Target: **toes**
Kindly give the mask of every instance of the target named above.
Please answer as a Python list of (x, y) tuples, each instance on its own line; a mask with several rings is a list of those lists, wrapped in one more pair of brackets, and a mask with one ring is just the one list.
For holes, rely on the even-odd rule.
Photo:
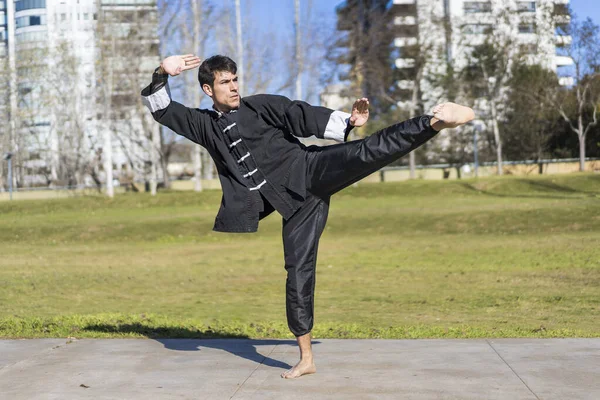
[(291, 369), (286, 371), (281, 374), (281, 377), (285, 379), (288, 379), (292, 377), (292, 373), (293, 369)]

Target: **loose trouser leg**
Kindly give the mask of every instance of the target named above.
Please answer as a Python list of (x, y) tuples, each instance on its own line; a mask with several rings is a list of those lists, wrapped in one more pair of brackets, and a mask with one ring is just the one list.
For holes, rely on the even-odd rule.
[(302, 207), (289, 219), (283, 221), (283, 238), (285, 265), (287, 271), (286, 292), (286, 310), (289, 329), (296, 336), (301, 336), (311, 331), (313, 326), (314, 298), (318, 243), (326, 223), (329, 206), (329, 198), (319, 198), (309, 193)]
[(326, 147), (314, 148), (308, 153), (308, 190), (319, 195), (329, 196), (367, 176), (414, 150), (439, 133), (430, 126), (430, 116), (420, 116), (385, 128), (364, 139)]

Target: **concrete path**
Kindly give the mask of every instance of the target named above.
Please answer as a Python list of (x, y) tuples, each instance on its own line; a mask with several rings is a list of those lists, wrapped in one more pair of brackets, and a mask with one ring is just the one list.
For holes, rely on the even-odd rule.
[(318, 373), (295, 380), (283, 380), (278, 375), (297, 361), (298, 351), (293, 340), (244, 340), (240, 339), (190, 340), (176, 339), (154, 340), (121, 339), (91, 340), (40, 339), (36, 340), (0, 340), (0, 399), (14, 400), (27, 399), (241, 399), (462, 399), (568, 399), (600, 399), (600, 339), (415, 340), (318, 340), (314, 344)]

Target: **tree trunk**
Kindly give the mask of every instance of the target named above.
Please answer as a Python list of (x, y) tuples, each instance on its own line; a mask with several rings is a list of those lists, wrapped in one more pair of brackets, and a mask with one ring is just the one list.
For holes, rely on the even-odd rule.
[(238, 78), (238, 89), (240, 97), (243, 95), (244, 85), (244, 64), (243, 49), (242, 32), (241, 13), (241, 9), (240, 0), (235, 0), (236, 18), (236, 36), (238, 64), (238, 68), (237, 72)]
[(168, 163), (165, 157), (161, 157), (160, 162), (162, 170), (163, 180), (163, 185), (165, 189), (170, 189), (171, 185), (170, 182), (170, 178), (168, 170)]
[[(194, 18), (193, 27), (192, 48), (201, 56), (203, 52), (201, 48), (202, 43), (201, 40), (201, 30), (203, 21), (202, 16), (202, 3), (197, 1), (192, 1), (191, 4)], [(194, 191), (199, 192), (203, 191), (202, 182), (202, 161), (201, 146), (194, 144), (192, 152), (192, 157), (194, 168)], [(201, 95), (199, 91), (189, 97), (195, 100), (194, 102), (199, 105), (201, 99)]]
[[(420, 86), (418, 81), (420, 77), (416, 76), (415, 79), (413, 88), (412, 93), (411, 101), (412, 103), (413, 115), (419, 115), (420, 111), (418, 105), (419, 90)], [(409, 153), (409, 171), (410, 169), (409, 175), (410, 179), (416, 179), (416, 163), (414, 151)]]
[(112, 167), (113, 162), (112, 157), (112, 137), (111, 139), (112, 131), (106, 128), (104, 130), (104, 139), (102, 156), (103, 156), (105, 176), (106, 190), (106, 195), (111, 198), (114, 197), (113, 180), (113, 171)]
[(194, 145), (193, 150), (193, 154), (192, 154), (194, 166), (194, 181), (195, 179), (194, 189), (196, 192), (200, 192), (203, 190), (202, 185), (202, 170), (201, 153), (201, 149), (199, 145)]
[(205, 149), (201, 149), (203, 165), (202, 164), (202, 169), (203, 175), (205, 180), (209, 180), (213, 178), (214, 170), (214, 164), (212, 159), (209, 154)]
[(581, 135), (578, 135), (579, 141), (579, 152), (580, 164), (579, 168), (580, 172), (584, 172), (585, 170), (585, 158), (586, 154), (585, 143), (585, 136)]
[(302, 70), (301, 40), (300, 29), (300, 0), (295, 0), (295, 22), (294, 20), (295, 32), (296, 44), (295, 53), (297, 73), (296, 78), (296, 99), (301, 101), (302, 97), (302, 82), (301, 78)]
[(160, 144), (160, 140), (159, 136), (160, 134), (160, 130), (159, 126), (155, 124), (151, 129), (151, 141), (150, 145), (152, 166), (151, 171), (151, 177), (150, 181), (151, 185), (151, 195), (154, 196), (157, 194), (158, 178), (158, 170), (159, 156), (158, 151)]
[(496, 147), (497, 163), (498, 167), (497, 174), (499, 175), (503, 175), (502, 156), (502, 143), (501, 143), (499, 127), (498, 122), (497, 111), (495, 101), (491, 101), (492, 125)]

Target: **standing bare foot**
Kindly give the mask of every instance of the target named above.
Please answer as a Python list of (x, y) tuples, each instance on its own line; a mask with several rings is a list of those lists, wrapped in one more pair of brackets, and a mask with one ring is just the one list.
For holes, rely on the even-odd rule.
[(439, 126), (442, 128), (454, 128), (469, 122), (473, 120), (475, 117), (474, 111), (469, 107), (464, 106), (449, 102), (436, 105), (433, 109), (433, 117), (443, 123)]
[(316, 367), (312, 359), (310, 360), (305, 359), (301, 359), (298, 364), (296, 364), (292, 369), (288, 370), (281, 374), (282, 378), (290, 379), (297, 378), (304, 375), (316, 373)]

